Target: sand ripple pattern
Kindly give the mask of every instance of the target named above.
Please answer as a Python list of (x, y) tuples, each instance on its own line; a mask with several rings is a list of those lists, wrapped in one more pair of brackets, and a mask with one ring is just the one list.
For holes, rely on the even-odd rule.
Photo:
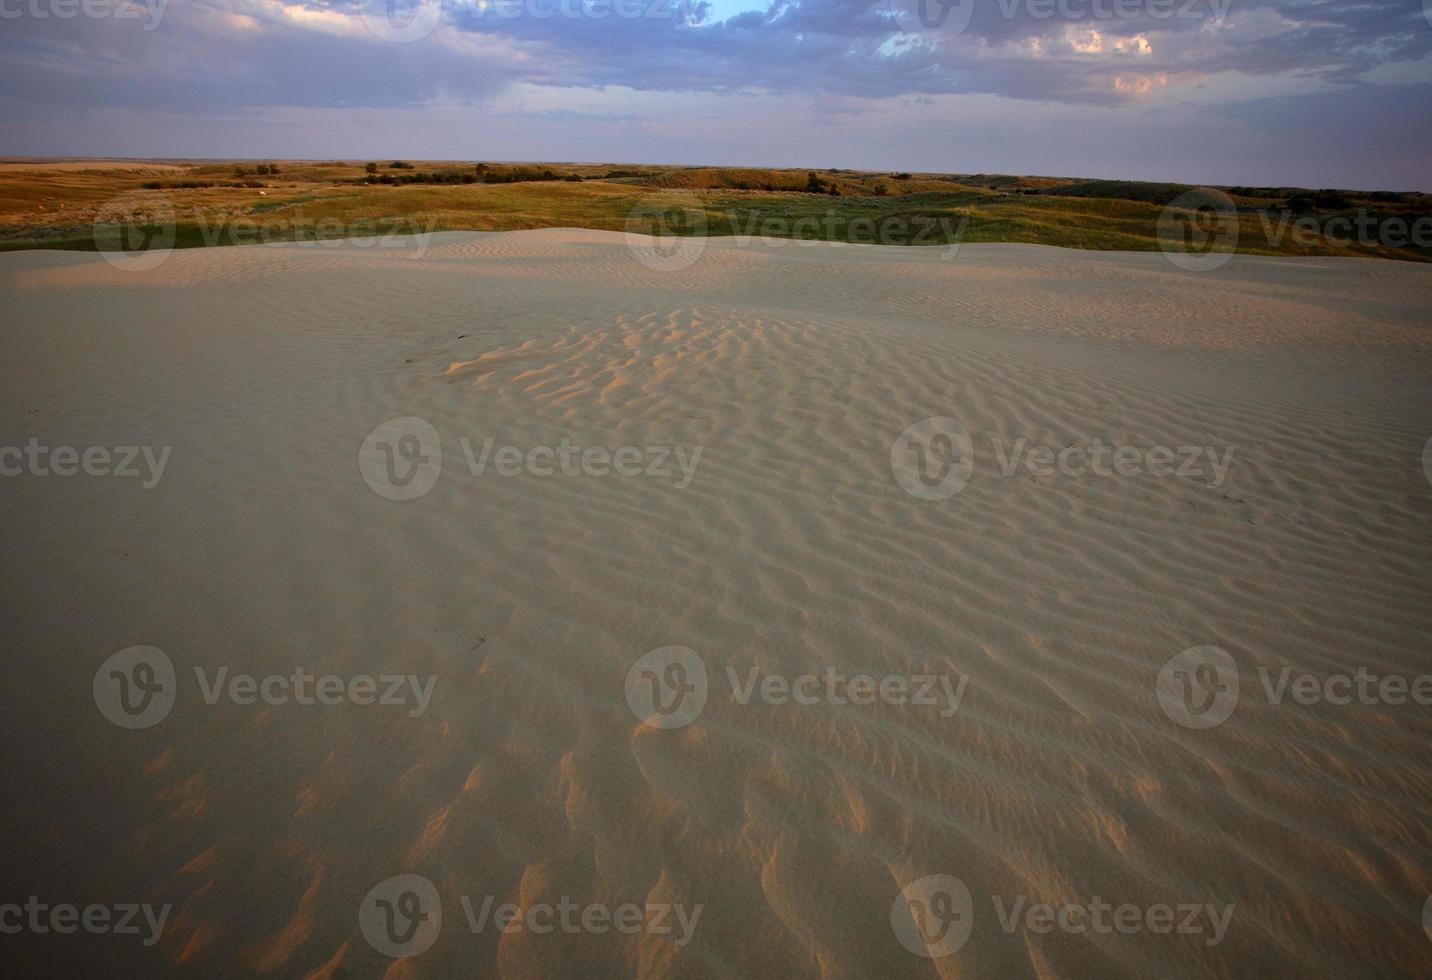
[[(1424, 706), (1269, 705), (1258, 692), (1257, 668), (1414, 674), (1432, 671), (1432, 488), (1419, 460), (1432, 426), (1432, 275), (1423, 267), (1351, 260), (1238, 260), (1206, 277), (1177, 272), (1157, 255), (1094, 254), (1021, 246), (967, 246), (948, 259), (935, 250), (713, 242), (689, 270), (657, 274), (632, 260), (619, 234), (566, 231), (437, 235), (421, 258), (284, 245), (180, 252), (151, 274), (127, 275), (90, 256), (31, 253), (0, 257), (7, 316), (1, 444), (172, 444), (170, 471), (153, 491), (104, 478), (6, 483), (4, 588), (15, 600), (5, 741), (30, 790), (3, 818), (17, 890), (175, 903), (169, 928), (146, 964), (155, 975), (793, 977), (1415, 975), (1432, 949), (1419, 921), (1432, 881), (1432, 713)], [(135, 642), (162, 647), (180, 667), (250, 673), (436, 674), (431, 708), (206, 705), (192, 688), (156, 729), (119, 733), (89, 702), (91, 671), (108, 653)], [(989, 899), (1234, 904), (1228, 937), (1002, 932)], [(498, 901), (703, 905), (695, 937), (470, 932), (460, 897)], [(738, 703), (725, 678), (761, 673), (949, 674), (969, 678), (958, 712), (920, 706)], [(701, 447), (694, 478), (471, 473), (462, 441), (499, 446)], [(1227, 478), (1003, 473), (1000, 457), (1018, 443), (1058, 451), (1097, 438), (1113, 445), (1232, 448)], [(1159, 710), (1154, 681), (1168, 657), (1199, 643), (1221, 646), (1241, 665), (1245, 694), (1233, 719), (1208, 731), (1181, 729)], [(443, 935), (421, 958), (392, 962), (367, 946), (355, 914), (368, 888), (400, 872), (430, 877), (444, 899)], [(426, 418), (443, 437), (443, 474), (426, 497), (395, 503), (368, 491), (355, 452), (369, 429), (398, 415)], [(959, 876), (976, 896), (974, 937), (953, 956), (922, 960), (899, 946), (889, 907), (905, 884), (935, 872)], [(690, 727), (664, 732), (639, 723), (622, 694), (629, 666), (668, 643), (695, 649), (713, 678), (707, 707)], [(891, 478), (890, 445), (907, 426), (928, 416), (954, 416), (973, 434), (975, 470), (963, 492), (942, 501), (917, 500)], [(75, 943), (44, 954), (86, 964), (99, 948)]]

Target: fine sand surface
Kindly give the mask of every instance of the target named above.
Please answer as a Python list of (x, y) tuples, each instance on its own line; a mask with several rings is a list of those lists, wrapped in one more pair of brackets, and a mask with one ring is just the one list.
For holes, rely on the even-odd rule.
[[(93, 253), (1, 254), (0, 446), (173, 447), (161, 478), (3, 476), (4, 618), (4, 901), (172, 903), (161, 939), (35, 935), (7, 950), (32, 975), (108, 967), (163, 976), (475, 977), (1392, 976), (1426, 972), (1432, 945), (1422, 920), (1432, 881), (1432, 705), (1270, 703), (1257, 671), (1416, 676), (1432, 671), (1432, 491), (1423, 451), (1432, 430), (1432, 268), (1388, 261), (1237, 258), (1212, 273), (1181, 272), (1159, 254), (1087, 253), (1013, 244), (919, 249), (713, 240), (692, 266), (664, 272), (639, 263), (619, 233), (553, 231), (435, 235), (428, 247), (282, 245), (179, 251), (151, 271), (120, 270)], [(435, 675), (429, 706), (205, 703), (193, 673), (227, 666), (232, 674)], [(944, 676), (967, 680), (957, 712), (930, 705), (738, 702), (726, 671)], [(1004, 930), (992, 903), (1232, 904), (1226, 935)], [(473, 902), (701, 905), (689, 943), (656, 933), (470, 929), (462, 898)], [(459, 445), (701, 448), (694, 477), (471, 472)], [(1207, 446), (1234, 453), (1225, 474), (1003, 474), (1000, 454), (1022, 446)], [(159, 647), (178, 669), (178, 697), (167, 719), (142, 730), (116, 728), (97, 708), (92, 682), (105, 658), (134, 644)], [(426, 419), (441, 438), (444, 465), (430, 493), (408, 501), (374, 493), (359, 469), (359, 448), (373, 427), (398, 416)], [(394, 961), (371, 947), (358, 923), (365, 894), (399, 873), (427, 877), (441, 894), (442, 930), (426, 953)], [(973, 437), (973, 472), (962, 492), (936, 500), (906, 492), (892, 471), (891, 447), (906, 428), (932, 415), (956, 418)], [(1155, 695), (1158, 673), (1176, 653), (1208, 644), (1236, 662), (1242, 698), (1224, 724), (1198, 730), (1175, 723)], [(668, 644), (695, 650), (710, 674), (706, 708), (685, 728), (641, 723), (625, 697), (628, 668)], [(971, 938), (947, 957), (914, 956), (891, 928), (902, 888), (933, 873), (957, 876), (973, 897)]]

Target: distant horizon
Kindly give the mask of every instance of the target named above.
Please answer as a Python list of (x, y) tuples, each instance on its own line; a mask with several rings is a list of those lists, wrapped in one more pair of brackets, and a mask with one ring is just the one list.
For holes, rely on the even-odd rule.
[(283, 162), (318, 164), (328, 161), (359, 162), (386, 160), (453, 164), (486, 162), (502, 164), (557, 164), (587, 166), (607, 165), (614, 166), (694, 168), (699, 169), (845, 171), (860, 173), (896, 173), (1000, 176), (1137, 183), (1162, 183), (1211, 188), (1241, 187), (1360, 191), (1380, 193), (1432, 193), (1432, 183), (1427, 187), (1383, 187), (1352, 184), (1316, 184), (1259, 180), (1220, 181), (1140, 177), (1115, 177), (1083, 173), (1062, 173), (1026, 170), (972, 170), (953, 168), (924, 169), (904, 166), (882, 167), (863, 167), (798, 164), (792, 165), (678, 162), (597, 158), (457, 156), (435, 157), (396, 153), (368, 154), (327, 154), (318, 157), (276, 154), (249, 156), (194, 156), (174, 155), (152, 156), (109, 154), (0, 154), (0, 164), (21, 164), (31, 162), (53, 162), (184, 163), (191, 164)]

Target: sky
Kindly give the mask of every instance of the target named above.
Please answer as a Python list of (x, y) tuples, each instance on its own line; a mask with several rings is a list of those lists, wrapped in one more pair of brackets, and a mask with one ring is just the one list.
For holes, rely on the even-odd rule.
[(1432, 191), (1432, 0), (563, 0), (0, 0), (0, 153), (9, 155), (289, 159), (417, 159), (627, 162), (1032, 174), (1206, 183)]

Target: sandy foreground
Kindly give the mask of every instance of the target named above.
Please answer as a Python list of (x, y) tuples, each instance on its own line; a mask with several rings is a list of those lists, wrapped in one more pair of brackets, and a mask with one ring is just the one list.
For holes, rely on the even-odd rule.
[[(622, 234), (555, 230), (360, 244), (183, 250), (140, 272), (78, 252), (0, 254), (1, 447), (48, 449), (38, 464), (0, 454), (4, 545), (4, 902), (169, 908), (162, 926), (0, 936), (0, 953), (28, 976), (107, 967), (163, 975), (314, 977), (815, 977), (1416, 975), (1432, 953), (1432, 465), (1432, 269), (1407, 262), (1238, 258), (1210, 273), (1183, 272), (1161, 256), (984, 244), (958, 250), (712, 240), (700, 256), (634, 253)], [(59, 447), (110, 450), (109, 469), (67, 476)], [(1126, 449), (1124, 470), (1090, 468), (1101, 447)]]

